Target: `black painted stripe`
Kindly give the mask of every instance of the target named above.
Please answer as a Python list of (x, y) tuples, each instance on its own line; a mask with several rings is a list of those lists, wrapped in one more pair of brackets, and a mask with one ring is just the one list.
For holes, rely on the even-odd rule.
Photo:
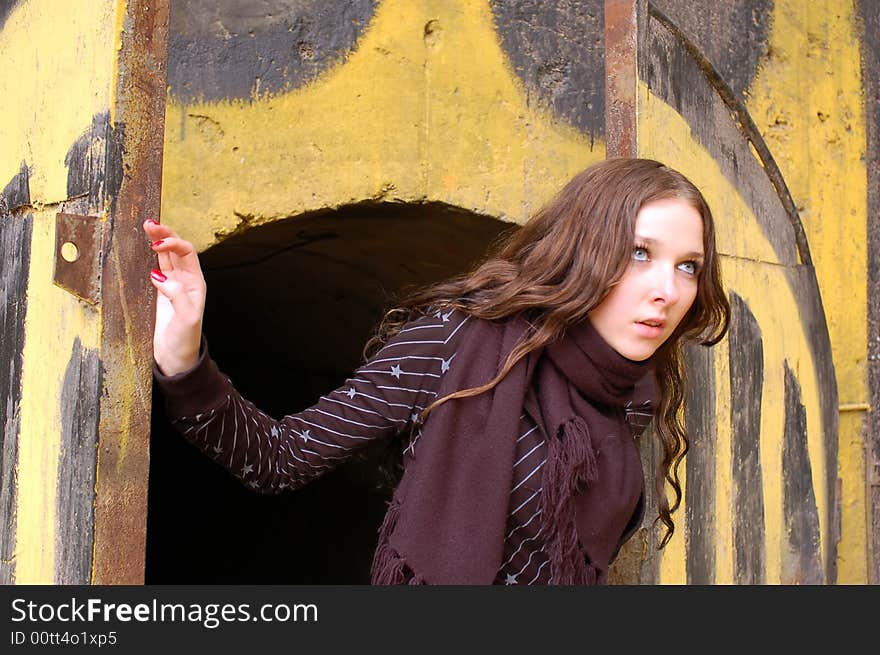
[(19, 3), (21, 0), (0, 0), (0, 30), (2, 30), (9, 16)]
[(809, 346), (815, 368), (814, 379), (818, 389), (826, 473), (823, 492), (826, 498), (828, 513), (823, 536), (825, 547), (825, 579), (828, 584), (835, 584), (837, 577), (837, 545), (840, 539), (840, 524), (841, 502), (837, 483), (839, 418), (838, 409), (838, 392), (826, 318), (814, 270), (812, 267), (785, 268), (786, 281), (798, 301), (798, 318)]
[(55, 584), (89, 584), (91, 580), (98, 428), (100, 393), (101, 389), (100, 363), (97, 350), (83, 349), (78, 336), (74, 343), (64, 378), (60, 401), (61, 437), (57, 476), (57, 495), (55, 578)]
[(785, 527), (781, 580), (782, 584), (820, 584), (824, 582), (823, 567), (821, 559), (819, 517), (813, 485), (813, 477), (808, 448), (806, 410), (801, 401), (801, 387), (787, 360), (785, 366), (785, 424), (782, 456), (783, 476), (783, 504)]
[(729, 365), (730, 369), (732, 452), (734, 580), (737, 584), (763, 584), (766, 580), (765, 526), (762, 475), (760, 455), (761, 401), (764, 377), (763, 348), (760, 327), (747, 305), (737, 294), (731, 293), (731, 320), (729, 338)]
[(29, 190), (29, 168), (25, 162), (22, 162), (19, 173), (13, 177), (0, 193), (0, 217), (5, 217), (29, 207), (31, 202)]
[(13, 214), (9, 208), (29, 204), (27, 167), (23, 165), (22, 172), (15, 176), (0, 194), (0, 333), (3, 337), (0, 341), (0, 584), (12, 584), (15, 579), (14, 555), (17, 528), (16, 515), (17, 493), (18, 488), (15, 473), (17, 461), (20, 424), (21, 379), (25, 338), (25, 320), (27, 308), (27, 283), (29, 271), (33, 220), (32, 214)]
[(91, 126), (72, 144), (65, 157), (65, 164), (68, 170), (67, 185), (68, 199), (86, 198), (82, 212), (96, 215), (102, 213), (108, 200), (114, 203), (122, 182), (123, 172), (122, 161), (123, 153), (124, 129), (119, 124), (111, 125), (109, 112), (93, 115)]
[(678, 25), (681, 30), (707, 57), (738, 98), (745, 99), (746, 93), (757, 74), (760, 64), (769, 51), (768, 38), (772, 23), (771, 17), (773, 6), (772, 0), (664, 0), (651, 0), (651, 3)]
[(502, 44), (514, 70), (528, 91), (530, 104), (536, 104), (532, 96), (553, 108), (556, 114), (593, 138), (601, 137), (605, 131), (605, 107), (604, 0), (582, 0), (563, 2), (524, 2), (520, 0), (489, 0)]
[(247, 10), (240, 0), (215, 0), (211, 2), (175, 2), (171, 3), (168, 70), (168, 82), (171, 94), (185, 102), (236, 98), (249, 99), (254, 92), (283, 92), (302, 86), (345, 58), (354, 49), (373, 16), (379, 0), (290, 0), (268, 3), (247, 3)]
[(685, 349), (686, 366), (688, 379), (685, 412), (685, 421), (690, 445), (686, 463), (685, 511), (686, 525), (686, 567), (688, 584), (713, 584), (715, 580), (715, 505), (716, 493), (715, 460), (716, 423), (714, 358), (712, 349), (697, 345), (687, 345)]

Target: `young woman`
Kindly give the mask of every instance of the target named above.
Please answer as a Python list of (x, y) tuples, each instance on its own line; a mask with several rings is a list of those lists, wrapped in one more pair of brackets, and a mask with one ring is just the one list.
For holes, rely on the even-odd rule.
[[(604, 584), (610, 563), (641, 521), (644, 504), (644, 478), (634, 437), (652, 414), (663, 451), (653, 482), (667, 543), (674, 530), (671, 516), (682, 500), (677, 469), (689, 446), (680, 416), (685, 385), (681, 345), (686, 338), (710, 346), (724, 337), (730, 310), (721, 282), (712, 215), (699, 190), (680, 174), (653, 160), (620, 158), (598, 163), (579, 174), (547, 205), (472, 272), (419, 293), (388, 313), (367, 348), (372, 354), (345, 384), (302, 412), (275, 421), (242, 398), (210, 358), (200, 337), (206, 287), (194, 248), (166, 226), (147, 220), (144, 225), (161, 269), (150, 274), (158, 293), (154, 341), (155, 377), (165, 395), (167, 413), (184, 436), (254, 490), (270, 493), (303, 486), (374, 440), (401, 436), (403, 473), (382, 525), (371, 577), (376, 584)], [(672, 487), (674, 502), (667, 501), (666, 482)]]

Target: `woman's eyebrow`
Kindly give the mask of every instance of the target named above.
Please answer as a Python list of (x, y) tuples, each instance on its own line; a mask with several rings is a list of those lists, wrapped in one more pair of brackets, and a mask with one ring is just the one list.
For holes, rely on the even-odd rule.
[[(637, 234), (634, 237), (636, 242), (643, 243), (649, 246), (658, 244), (658, 240), (648, 237), (641, 236)], [(697, 259), (703, 259), (705, 254), (701, 251), (691, 251), (693, 252), (686, 253), (682, 255), (683, 257)]]

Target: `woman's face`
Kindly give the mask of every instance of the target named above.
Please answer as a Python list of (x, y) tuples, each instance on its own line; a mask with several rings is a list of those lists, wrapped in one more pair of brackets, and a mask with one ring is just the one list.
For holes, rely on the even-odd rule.
[(678, 199), (662, 199), (645, 204), (637, 215), (632, 260), (622, 279), (589, 315), (591, 322), (604, 340), (623, 356), (633, 361), (642, 361), (650, 357), (673, 332), (692, 306), (697, 293), (699, 272), (703, 262), (703, 225), (700, 213), (688, 202)]

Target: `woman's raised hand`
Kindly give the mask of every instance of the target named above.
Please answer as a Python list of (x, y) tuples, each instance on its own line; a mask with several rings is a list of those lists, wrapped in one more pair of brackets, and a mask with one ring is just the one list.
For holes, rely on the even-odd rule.
[(180, 238), (167, 226), (149, 219), (143, 223), (143, 229), (152, 243), (152, 250), (158, 254), (159, 269), (151, 272), (151, 281), (158, 291), (153, 345), (154, 357), (161, 372), (168, 376), (186, 371), (194, 367), (198, 359), (206, 294), (206, 284), (193, 244)]

